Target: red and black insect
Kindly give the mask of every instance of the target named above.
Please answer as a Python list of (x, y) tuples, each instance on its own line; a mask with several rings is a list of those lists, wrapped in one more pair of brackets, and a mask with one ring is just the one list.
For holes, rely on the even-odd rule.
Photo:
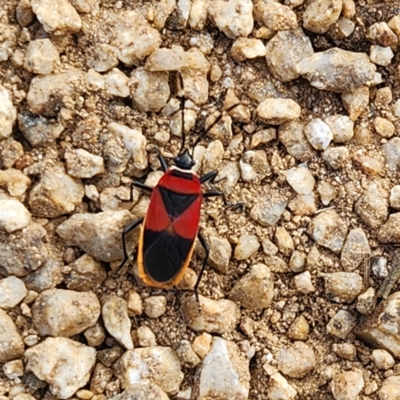
[(124, 259), (121, 266), (128, 260), (126, 245), (126, 235), (142, 223), (137, 254), (138, 272), (141, 280), (149, 286), (161, 288), (169, 288), (179, 283), (188, 267), (193, 253), (196, 236), (205, 250), (205, 257), (194, 289), (196, 293), (209, 256), (209, 247), (206, 241), (199, 231), (200, 212), (203, 199), (216, 196), (224, 196), (221, 191), (209, 191), (203, 194), (201, 184), (214, 181), (219, 171), (212, 171), (200, 177), (191, 169), (195, 163), (188, 150), (184, 148), (185, 139), (183, 117), (182, 118), (182, 145), (178, 156), (174, 160), (175, 166), (169, 169), (165, 160), (159, 152), (158, 156), (164, 173), (157, 185), (152, 188), (140, 182), (133, 182), (134, 186), (151, 193), (150, 203), (146, 216), (126, 226), (123, 231), (122, 235)]

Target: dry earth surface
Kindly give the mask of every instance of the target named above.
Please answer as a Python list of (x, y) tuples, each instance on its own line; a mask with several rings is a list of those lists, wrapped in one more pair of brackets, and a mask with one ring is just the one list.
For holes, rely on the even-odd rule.
[[(0, 0), (0, 364), (0, 400), (61, 399), (235, 399), (392, 400), (400, 398), (400, 289), (398, 285), (400, 258), (397, 248), (400, 243), (400, 112), (399, 73), (400, 7), (396, 3), (343, 0), (269, 0), (164, 0), (160, 1), (110, 0)], [(150, 195), (130, 185), (135, 179), (154, 187), (162, 175), (156, 149), (172, 164), (181, 144), (181, 97), (186, 98), (184, 119), (188, 147), (217, 120), (193, 151), (198, 174), (219, 170), (215, 185), (204, 185), (206, 190), (223, 190), (228, 203), (219, 198), (204, 200), (200, 228), (211, 247), (210, 261), (200, 285), (200, 307), (192, 292), (204, 253), (198, 243), (190, 267), (178, 288), (162, 290), (140, 284), (134, 259), (119, 269), (122, 257), (121, 233), (124, 226), (145, 215)], [(128, 240), (133, 255), (138, 239), (137, 229)]]

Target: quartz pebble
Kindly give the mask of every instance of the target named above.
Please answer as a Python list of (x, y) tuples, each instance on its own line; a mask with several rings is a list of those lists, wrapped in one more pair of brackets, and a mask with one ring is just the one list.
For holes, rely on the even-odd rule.
[(333, 115), (324, 119), (324, 121), (329, 127), (332, 133), (333, 137), (333, 141), (336, 143), (343, 143), (347, 142), (353, 138), (354, 132), (354, 123), (348, 116), (342, 115)]
[(396, 375), (392, 376), (391, 376), (384, 380), (382, 386), (378, 392), (379, 400), (396, 400), (396, 397), (398, 397), (400, 393), (400, 377)]
[(61, 289), (44, 290), (36, 299), (32, 308), (32, 321), (36, 329), (41, 336), (57, 336), (70, 337), (80, 333), (96, 323), (100, 315), (100, 304), (96, 296), (93, 292), (79, 292)]
[(238, 62), (241, 62), (247, 59), (251, 59), (259, 57), (265, 56), (266, 52), (265, 46), (264, 46), (263, 42), (259, 39), (242, 38), (238, 38), (232, 45), (231, 54), (233, 59)]
[(222, 334), (232, 331), (238, 323), (240, 318), (240, 311), (238, 306), (233, 301), (224, 299), (218, 300), (212, 300), (199, 295), (199, 303), (194, 296), (190, 297), (181, 307), (181, 313), (186, 324), (195, 331), (204, 331), (210, 333), (217, 333)]
[(113, 377), (113, 373), (112, 369), (105, 367), (101, 362), (97, 362), (95, 366), (92, 375), (90, 383), (90, 389), (92, 393), (97, 394), (101, 394), (105, 391), (107, 386), (111, 381)]
[(189, 341), (187, 340), (182, 340), (179, 346), (176, 351), (179, 357), (183, 364), (187, 366), (189, 368), (193, 368), (197, 366), (200, 362), (201, 361), (200, 359), (194, 351)]
[(168, 347), (154, 346), (135, 349), (126, 351), (113, 366), (114, 372), (116, 376), (121, 382), (121, 387), (125, 389), (132, 385), (136, 384), (145, 380), (149, 380), (153, 383), (158, 385), (161, 389), (167, 393), (176, 393), (179, 389), (180, 384), (184, 377), (179, 359), (174, 350)]
[(316, 197), (314, 193), (311, 193), (307, 195), (298, 195), (293, 198), (289, 203), (289, 208), (294, 214), (299, 215), (313, 215), (317, 210)]
[(96, 351), (92, 348), (67, 338), (56, 337), (58, 338), (48, 338), (39, 344), (30, 348), (25, 352), (26, 364), (26, 371), (31, 371), (41, 380), (46, 381), (50, 386), (51, 393), (56, 396), (62, 399), (68, 399), (80, 388), (86, 385), (90, 378), (90, 374), (96, 360)]
[(327, 248), (336, 253), (340, 253), (347, 235), (347, 227), (345, 223), (334, 210), (328, 210), (317, 215), (311, 222), (308, 228), (308, 232), (313, 239), (320, 245)]
[(276, 372), (270, 376), (268, 387), (268, 400), (295, 400), (296, 396), (297, 396), (297, 392), (280, 373)]
[[(269, 70), (273, 76), (283, 82), (288, 82), (299, 77), (299, 73), (297, 69), (297, 65), (302, 59), (310, 56), (314, 53), (313, 50), (310, 39), (306, 36), (301, 28), (291, 30), (286, 30), (278, 32), (276, 34), (268, 43), (266, 47), (266, 62)], [(272, 3), (269, 5), (277, 5), (282, 6), (278, 3)], [(267, 4), (269, 3), (259, 2), (263, 4)]]
[(0, 280), (0, 308), (6, 309), (15, 307), (18, 304), (24, 299), (28, 292), (23, 281), (15, 276), (11, 276)]
[[(308, 80), (310, 84), (318, 89), (330, 91), (339, 93), (352, 91), (363, 85), (367, 84), (374, 78), (376, 69), (375, 65), (370, 62), (367, 54), (347, 51), (337, 48), (332, 48), (323, 52), (316, 53), (302, 60), (298, 65), (298, 70), (301, 76)], [(316, 4), (316, 1), (311, 4)]]
[(87, 65), (91, 68), (98, 72), (105, 72), (110, 70), (118, 65), (118, 53), (116, 48), (107, 44), (103, 43), (99, 44), (97, 48), (95, 48), (91, 56), (88, 60)]
[(303, 271), (305, 266), (306, 256), (305, 254), (296, 250), (294, 250), (291, 256), (289, 266), (292, 272), (301, 272)]
[(339, 146), (341, 147), (328, 147), (324, 152), (322, 156), (322, 158), (326, 161), (328, 165), (334, 169), (339, 169), (344, 166), (349, 156), (349, 152), (347, 148), (343, 146)]
[(17, 200), (11, 199), (0, 199), (0, 228), (5, 229), (9, 233), (25, 228), (29, 224), (31, 220), (31, 215), (22, 203)]
[(319, 181), (318, 183), (317, 190), (320, 196), (320, 197), (322, 204), (326, 206), (330, 204), (330, 202), (336, 198), (338, 193), (337, 189), (331, 184), (329, 182), (325, 181)]
[[(5, 187), (9, 194), (15, 197), (24, 195), (31, 183), (31, 180), (24, 174), (20, 171), (16, 169), (11, 168), (4, 171), (0, 171), (0, 187)], [(17, 204), (15, 212), (19, 207)]]
[(44, 30), (49, 33), (53, 33), (60, 36), (78, 32), (82, 28), (82, 23), (78, 13), (72, 5), (66, 0), (31, 0), (31, 6), (33, 11), (36, 15), (38, 19), (43, 25)]
[(394, 137), (386, 143), (383, 146), (384, 153), (386, 161), (389, 171), (393, 172), (398, 170), (397, 169), (399, 168), (400, 164), (400, 138), (396, 137)]
[(315, 288), (311, 280), (311, 275), (309, 271), (306, 271), (302, 273), (297, 275), (293, 278), (293, 282), (295, 287), (297, 291), (304, 294), (308, 294), (314, 292), (315, 292)]
[(325, 33), (329, 28), (333, 24), (338, 20), (342, 9), (342, 0), (316, 0), (308, 5), (305, 10), (303, 16), (303, 27), (308, 30), (315, 33)]
[(327, 331), (332, 335), (336, 337), (344, 340), (350, 333), (354, 328), (356, 326), (357, 320), (355, 316), (349, 312), (345, 310), (339, 310), (331, 319), (327, 325)]
[(361, 263), (365, 258), (370, 256), (371, 250), (365, 233), (362, 228), (355, 228), (350, 231), (343, 246), (341, 254), (341, 264), (347, 272), (351, 272), (358, 268)]
[(330, 128), (324, 121), (319, 118), (315, 118), (306, 125), (304, 129), (304, 132), (309, 142), (314, 149), (319, 150), (325, 150), (329, 145), (333, 138), (332, 132)]
[(1, 363), (16, 359), (22, 356), (24, 352), (24, 344), (20, 335), (11, 317), (4, 311), (0, 308), (0, 361)]
[(242, 158), (239, 164), (240, 166), (242, 179), (246, 182), (259, 182), (267, 176), (271, 174), (271, 169), (269, 164), (267, 158), (266, 154), (264, 150), (249, 150), (244, 153)]
[(103, 325), (98, 322), (96, 324), (89, 328), (84, 332), (84, 335), (86, 339), (89, 346), (94, 347), (100, 346), (104, 341), (106, 338), (106, 333), (104, 328)]
[(116, 395), (110, 398), (110, 400), (146, 400), (150, 399), (165, 400), (169, 400), (168, 396), (158, 385), (148, 381), (140, 381), (132, 384), (119, 394)]
[(374, 349), (372, 353), (371, 358), (377, 367), (378, 368), (382, 370), (386, 370), (391, 368), (393, 367), (395, 363), (394, 359), (390, 353), (383, 349)]
[(400, 210), (400, 185), (396, 185), (392, 187), (390, 191), (390, 195), (389, 202), (391, 207), (397, 210)]
[(165, 296), (152, 296), (145, 298), (143, 301), (143, 308), (144, 312), (148, 317), (153, 318), (158, 318), (164, 314), (165, 314), (167, 307), (167, 300)]
[(7, 138), (11, 135), (13, 127), (17, 118), (17, 113), (16, 109), (13, 104), (11, 95), (10, 91), (1, 85), (0, 86), (0, 140), (3, 140)]
[(284, 374), (290, 377), (295, 378), (302, 378), (315, 368), (316, 364), (316, 359), (313, 350), (306, 344), (302, 342), (298, 341), (294, 342), (293, 346), (289, 348), (281, 348), (278, 352), (276, 356), (276, 360), (278, 365), (278, 369)]
[(8, 362), (4, 364), (2, 369), (3, 369), (4, 374), (6, 375), (8, 379), (12, 380), (16, 378), (24, 375), (24, 369), (22, 360), (14, 360)]
[(362, 372), (358, 370), (352, 371), (346, 371), (341, 373), (337, 376), (334, 379), (331, 386), (333, 397), (334, 395), (335, 400), (357, 400), (359, 394), (362, 390), (364, 386), (363, 376)]
[(205, 174), (210, 172), (214, 170), (218, 170), (220, 167), (224, 153), (223, 145), (219, 139), (214, 141), (210, 142), (208, 146), (204, 155), (202, 169)]
[(244, 357), (240, 354), (238, 346), (233, 342), (217, 337), (213, 338), (211, 350), (204, 359), (200, 367), (200, 371), (198, 380), (195, 384), (200, 398), (204, 399), (219, 398), (233, 398), (243, 400), (248, 398), (250, 383), (249, 360)]
[(326, 294), (330, 300), (335, 302), (342, 303), (351, 303), (362, 292), (363, 288), (363, 282), (362, 278), (358, 273), (352, 272), (336, 272), (332, 273), (324, 273), (323, 277), (325, 280), (325, 290)]
[(36, 74), (50, 74), (54, 69), (56, 65), (60, 60), (58, 51), (49, 39), (36, 39), (38, 40), (31, 41), (28, 46), (25, 58), (24, 68), (29, 71)]
[(244, 260), (249, 258), (259, 249), (260, 245), (256, 236), (254, 235), (241, 235), (239, 238), (238, 242), (235, 249), (234, 256), (237, 260)]
[(211, 232), (207, 236), (207, 240), (209, 244), (210, 248), (209, 260), (208, 261), (213, 268), (218, 271), (225, 274), (228, 272), (228, 268), (231, 256), (232, 256), (232, 250), (231, 245), (227, 239), (220, 236), (215, 232)]
[(29, 196), (29, 202), (33, 215), (48, 218), (54, 218), (72, 212), (78, 204), (80, 204), (84, 195), (84, 188), (80, 181), (73, 178), (66, 174), (61, 166), (47, 167), (42, 174), (39, 182), (33, 186)]
[(131, 317), (137, 316), (142, 314), (143, 310), (142, 300), (141, 299), (139, 294), (134, 290), (130, 290), (128, 296), (127, 307), (128, 305), (128, 315)]
[(92, 154), (83, 149), (76, 149), (65, 153), (65, 157), (68, 174), (73, 177), (78, 178), (91, 178), (94, 176), (105, 172), (104, 166), (104, 162), (103, 158)]
[(128, 310), (126, 301), (119, 297), (113, 295), (106, 298), (101, 311), (105, 327), (110, 334), (123, 346), (128, 350), (133, 349), (133, 344), (131, 334), (131, 322), (128, 315)]
[(388, 138), (392, 137), (395, 132), (395, 125), (387, 119), (379, 117), (376, 117), (374, 121), (374, 126), (376, 131), (379, 135), (383, 137)]
[(102, 77), (104, 77), (105, 88), (108, 94), (112, 96), (122, 97), (124, 98), (129, 96), (130, 92), (128, 85), (128, 78), (122, 71), (117, 68), (114, 68)]
[(371, 47), (370, 54), (370, 58), (372, 62), (378, 65), (383, 66), (388, 66), (391, 62), (391, 61), (394, 56), (392, 49), (389, 47), (384, 47), (377, 45), (372, 45)]
[(350, 91), (345, 91), (341, 96), (344, 108), (349, 112), (349, 117), (354, 121), (361, 115), (368, 105), (369, 101), (369, 90), (367, 86), (362, 86)]
[(398, 38), (397, 36), (388, 25), (386, 22), (377, 22), (370, 26), (366, 32), (366, 36), (372, 43), (377, 44), (384, 47), (391, 47), (395, 51), (397, 50), (398, 42)]
[(148, 347), (155, 346), (157, 345), (156, 340), (155, 334), (153, 332), (149, 327), (145, 326), (140, 326), (137, 330), (136, 332), (139, 345), (139, 346), (144, 347)]
[(307, 340), (309, 333), (310, 328), (308, 323), (304, 316), (300, 314), (300, 316), (296, 318), (290, 326), (287, 334), (290, 339), (297, 341), (303, 341)]
[(0, 161), (4, 168), (8, 169), (13, 167), (16, 162), (24, 155), (23, 147), (20, 142), (16, 141), (12, 139), (9, 139), (2, 142), (0, 148)]
[(236, 282), (229, 296), (230, 299), (237, 302), (245, 308), (253, 310), (267, 308), (272, 302), (274, 291), (273, 276), (268, 267), (263, 264), (257, 264), (252, 266), (249, 273)]
[(211, 347), (211, 343), (212, 337), (211, 335), (207, 333), (200, 334), (202, 335), (196, 337), (193, 342), (192, 347), (196, 354), (202, 359), (209, 353)]
[(257, 1), (254, 8), (254, 13), (255, 20), (261, 22), (269, 29), (273, 31), (282, 31), (293, 30), (297, 28), (298, 26), (296, 14), (286, 5), (283, 5), (279, 3), (270, 3), (263, 1)]
[(208, 6), (208, 14), (216, 26), (228, 37), (232, 39), (239, 37), (247, 37), (252, 31), (254, 22), (252, 13), (253, 7), (251, 0), (231, 0), (227, 1), (219, 0), (211, 2)]
[(356, 351), (356, 347), (354, 344), (348, 343), (335, 343), (332, 347), (332, 348), (336, 355), (345, 360), (353, 361), (355, 358), (357, 353)]
[(270, 190), (267, 198), (263, 198), (262, 202), (256, 203), (251, 210), (250, 214), (251, 218), (263, 226), (272, 226), (276, 224), (285, 210), (288, 202), (286, 198), (281, 195), (278, 191)]
[[(97, 260), (108, 262), (117, 260), (121, 260), (123, 256), (121, 240), (121, 233), (124, 227), (129, 223), (136, 219), (129, 211), (125, 210), (115, 211), (109, 210), (96, 214), (86, 213), (82, 213), (75, 214), (58, 226), (56, 231), (59, 236), (64, 239), (68, 246), (77, 246), (86, 252)], [(130, 235), (134, 236), (128, 240), (128, 253), (138, 241), (138, 235)]]
[(291, 120), (296, 119), (300, 117), (301, 110), (300, 105), (291, 99), (271, 98), (267, 98), (258, 105), (257, 110), (257, 114), (260, 119), (264, 122), (268, 124), (276, 125), (280, 125)]
[(314, 178), (306, 166), (301, 166), (299, 167), (290, 169), (286, 173), (286, 179), (290, 185), (297, 193), (306, 195), (311, 193), (314, 188), (315, 182)]

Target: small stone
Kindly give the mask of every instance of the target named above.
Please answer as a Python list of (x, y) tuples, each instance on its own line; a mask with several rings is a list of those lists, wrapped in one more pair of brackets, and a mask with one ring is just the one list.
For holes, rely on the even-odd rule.
[(335, 354), (339, 356), (341, 358), (345, 360), (353, 361), (355, 359), (356, 355), (357, 354), (355, 345), (350, 343), (337, 343), (339, 344), (334, 343), (332, 348)]
[(268, 387), (268, 400), (295, 400), (296, 396), (297, 396), (297, 392), (287, 381), (280, 373), (276, 372), (270, 376)]
[(247, 399), (248, 397), (250, 386), (249, 360), (240, 355), (238, 347), (235, 343), (216, 336), (213, 340), (211, 350), (204, 359), (201, 365), (197, 381), (195, 384), (195, 389), (199, 394), (199, 398), (204, 399), (218, 398), (223, 399), (233, 398), (238, 399)]
[(384, 118), (378, 117), (376, 117), (374, 121), (374, 126), (377, 133), (381, 136), (385, 138), (389, 138), (392, 137), (395, 132), (395, 127), (393, 123), (388, 120)]
[(334, 210), (327, 210), (317, 215), (311, 222), (308, 227), (308, 232), (313, 239), (321, 246), (325, 247), (336, 253), (340, 253), (347, 235), (347, 227), (345, 223)]
[(322, 275), (325, 280), (325, 291), (328, 298), (332, 301), (340, 303), (350, 303), (356, 299), (359, 294), (363, 291), (363, 280), (361, 276), (357, 273), (353, 272), (336, 272), (332, 273), (326, 273)]
[(337, 23), (338, 31), (340, 37), (345, 38), (346, 38), (352, 35), (355, 29), (355, 24), (352, 20), (345, 18), (340, 18)]
[(311, 275), (309, 271), (306, 271), (302, 273), (297, 275), (293, 278), (294, 285), (297, 291), (304, 294), (308, 294), (314, 292), (315, 292), (315, 288), (311, 280)]
[(342, 115), (333, 115), (328, 117), (323, 120), (329, 127), (332, 133), (333, 137), (333, 141), (336, 143), (344, 143), (349, 141), (353, 138), (354, 134), (354, 123), (348, 116)]
[(297, 160), (303, 162), (307, 161), (313, 156), (314, 152), (307, 139), (304, 133), (304, 126), (301, 122), (293, 121), (284, 124), (279, 127), (279, 139), (286, 148), (289, 154)]
[(310, 328), (308, 323), (304, 316), (300, 315), (300, 316), (296, 318), (290, 326), (287, 334), (290, 339), (297, 341), (303, 341), (307, 340), (309, 333)]
[(286, 256), (290, 256), (292, 253), (294, 249), (294, 243), (292, 238), (289, 233), (285, 228), (281, 227), (277, 227), (275, 233), (275, 237), (279, 250), (282, 254)]
[(374, 349), (372, 353), (371, 358), (373, 362), (374, 362), (378, 369), (385, 370), (392, 368), (394, 367), (395, 361), (391, 354), (390, 353), (383, 349)]
[(213, 268), (222, 273), (227, 274), (228, 270), (229, 263), (232, 255), (232, 250), (231, 245), (227, 239), (219, 236), (215, 233), (210, 233), (207, 237), (210, 248), (210, 252), (208, 261)]
[(105, 327), (110, 334), (123, 346), (128, 350), (133, 349), (133, 344), (131, 334), (131, 322), (128, 315), (128, 310), (126, 301), (119, 297), (112, 295), (107, 298), (102, 307), (102, 316)]
[(189, 20), (189, 24), (191, 28), (199, 31), (202, 31), (205, 25), (207, 18), (207, 10), (208, 2), (205, 0), (196, 0), (192, 1), (192, 6), (190, 11)]
[(15, 276), (11, 276), (0, 280), (0, 308), (6, 309), (15, 307), (17, 305), (24, 299), (28, 292), (23, 281)]
[(383, 174), (384, 166), (381, 160), (376, 158), (361, 155), (361, 154), (356, 153), (354, 157), (353, 156), (353, 160), (359, 164), (361, 168), (364, 173), (371, 176), (375, 175), (379, 175)]
[(140, 326), (137, 330), (136, 332), (139, 345), (139, 346), (144, 347), (150, 347), (155, 346), (157, 345), (156, 340), (155, 334), (153, 332), (149, 327), (145, 326)]
[(327, 325), (327, 331), (332, 335), (336, 337), (344, 340), (346, 338), (356, 325), (357, 320), (355, 316), (349, 312), (345, 310), (339, 310), (332, 318)]
[[(10, 195), (16, 197), (24, 195), (31, 183), (31, 180), (24, 174), (20, 171), (16, 169), (11, 168), (4, 171), (0, 171), (0, 187), (5, 187)], [(15, 211), (19, 210), (17, 206)]]
[(358, 370), (353, 371), (347, 371), (343, 372), (338, 375), (333, 379), (331, 387), (333, 396), (334, 396), (335, 400), (357, 400), (359, 394), (362, 390), (364, 386), (363, 373)]
[[(65, 240), (68, 246), (77, 246), (97, 260), (108, 262), (118, 260), (122, 260), (123, 256), (121, 237), (121, 232), (125, 226), (136, 219), (129, 211), (125, 210), (115, 211), (109, 210), (95, 214), (88, 213), (80, 214), (73, 214), (70, 218), (59, 225), (56, 230), (58, 235)], [(128, 253), (136, 244), (138, 239), (138, 235), (132, 235), (133, 237), (128, 244)]]
[(41, 336), (55, 336), (71, 337), (84, 331), (96, 323), (100, 315), (100, 305), (96, 295), (92, 292), (79, 292), (61, 289), (44, 290), (36, 299), (32, 308), (32, 322)]
[(246, 182), (259, 182), (267, 176), (271, 174), (271, 169), (267, 159), (267, 156), (264, 150), (249, 150), (244, 153), (242, 158), (240, 161), (240, 166), (242, 179)]
[(181, 307), (181, 313), (186, 324), (195, 331), (204, 331), (210, 333), (217, 333), (222, 334), (232, 331), (238, 323), (240, 318), (240, 311), (237, 305), (233, 301), (224, 299), (218, 300), (212, 300), (200, 295), (198, 303), (194, 296), (189, 298)]
[(389, 200), (390, 206), (391, 207), (397, 210), (400, 210), (400, 185), (396, 185), (392, 187), (390, 191), (390, 196)]
[(134, 290), (130, 290), (128, 296), (128, 314), (130, 317), (134, 317), (142, 314), (143, 310), (142, 300), (141, 299), (139, 294)]
[(182, 363), (188, 368), (195, 368), (201, 361), (200, 359), (194, 351), (189, 341), (187, 340), (182, 340), (179, 345), (179, 346), (176, 351)]
[(150, 399), (159, 400), (169, 400), (168, 395), (157, 385), (153, 383), (146, 381), (143, 381), (132, 384), (128, 387), (121, 393), (110, 398), (110, 400), (146, 400)]
[(247, 37), (251, 32), (253, 28), (253, 14), (252, 16), (253, 6), (251, 0), (231, 0), (227, 1), (217, 0), (208, 5), (208, 14), (214, 23), (228, 38), (233, 39), (240, 37)]
[(203, 164), (202, 170), (204, 174), (208, 173), (214, 170), (218, 170), (222, 161), (224, 153), (224, 149), (222, 143), (218, 139), (214, 141), (210, 142), (204, 155)]
[(114, 68), (106, 74), (104, 76), (105, 88), (108, 94), (115, 96), (124, 98), (129, 96), (130, 92), (128, 85), (129, 78), (121, 71), (118, 68)]
[(208, 354), (211, 348), (211, 343), (212, 337), (209, 333), (204, 333), (199, 336), (196, 337), (193, 342), (192, 347), (196, 354), (202, 359)]
[(251, 146), (249, 146), (253, 149), (257, 147), (262, 144), (266, 144), (275, 139), (276, 139), (276, 131), (273, 127), (269, 129), (265, 129), (257, 132), (252, 135), (251, 140)]
[(346, 162), (348, 160), (349, 152), (347, 148), (343, 146), (339, 147), (328, 147), (324, 152), (322, 156), (325, 161), (334, 169), (338, 169), (342, 167)]
[(296, 15), (288, 6), (277, 3), (270, 3), (262, 1), (256, 1), (253, 14), (256, 21), (262, 22), (265, 26), (273, 31), (284, 31), (293, 30), (298, 27), (297, 19)]
[(32, 10), (31, 4), (30, 0), (20, 0), (17, 5), (16, 8), (16, 17), (18, 22), (21, 26), (22, 27), (26, 27), (34, 20), (35, 16)]
[(292, 254), (290, 259), (289, 266), (292, 272), (301, 272), (303, 271), (305, 267), (306, 255), (303, 253), (296, 250), (294, 250)]
[(126, 351), (113, 366), (114, 372), (116, 376), (120, 381), (122, 388), (127, 388), (132, 385), (139, 383), (145, 380), (149, 380), (153, 383), (158, 385), (163, 390), (167, 393), (176, 393), (179, 389), (180, 384), (185, 376), (181, 370), (181, 365), (178, 357), (174, 351), (168, 347), (155, 346), (135, 349)]
[(242, 307), (253, 310), (256, 309), (268, 308), (272, 301), (274, 292), (273, 276), (268, 267), (263, 264), (257, 264), (252, 266), (249, 273), (237, 281), (230, 293), (229, 298), (234, 301), (239, 303)]
[(54, 142), (61, 134), (64, 130), (63, 125), (58, 121), (44, 118), (44, 117), (32, 114), (28, 111), (24, 111), (18, 115), (18, 124), (19, 128), (29, 142), (33, 147), (47, 145)]
[(393, 376), (388, 377), (390, 378), (385, 379), (380, 390), (378, 392), (379, 400), (396, 400), (396, 397), (398, 397), (400, 393), (400, 380), (399, 376), (395, 375)]
[(24, 344), (20, 335), (11, 317), (6, 314), (7, 313), (0, 308), (0, 362), (2, 363), (16, 359), (22, 357), (24, 350)]
[(13, 360), (15, 361), (10, 361), (4, 364), (3, 367), (3, 371), (7, 378), (11, 380), (15, 380), (14, 379), (24, 375), (24, 368), (22, 360)]
[(277, 254), (278, 252), (278, 248), (272, 241), (267, 238), (263, 240), (262, 244), (263, 250), (266, 255), (271, 255), (273, 256)]
[(0, 228), (5, 229), (9, 233), (25, 228), (29, 224), (31, 220), (31, 216), (29, 212), (22, 203), (17, 200), (11, 199), (2, 199), (0, 202)]
[(377, 300), (375, 290), (372, 288), (368, 288), (366, 291), (358, 296), (356, 307), (358, 311), (362, 314), (367, 315), (372, 314), (375, 309)]
[(119, 346), (113, 346), (113, 347), (98, 351), (97, 355), (98, 359), (103, 365), (107, 367), (111, 367), (122, 355), (125, 351)]
[(362, 221), (374, 229), (381, 227), (387, 219), (388, 215), (388, 194), (384, 188), (376, 182), (371, 182), (354, 205), (354, 211), (358, 214)]
[(52, 73), (55, 67), (60, 60), (59, 53), (55, 47), (49, 39), (38, 39), (30, 42), (27, 49), (25, 59), (24, 68), (30, 72), (37, 74), (48, 74)]
[(400, 166), (400, 138), (396, 137), (395, 137), (383, 145), (384, 154), (385, 156), (389, 171), (393, 172), (397, 171)]
[(144, 312), (148, 317), (153, 318), (158, 318), (163, 315), (165, 314), (167, 305), (167, 300), (165, 296), (151, 296), (144, 299), (143, 304)]
[(384, 47), (377, 45), (372, 45), (371, 47), (370, 54), (370, 58), (372, 62), (378, 65), (383, 66), (388, 66), (391, 62), (391, 61), (394, 56), (392, 49), (389, 47)]
[(65, 157), (67, 168), (68, 174), (76, 178), (90, 178), (94, 176), (105, 172), (104, 166), (104, 162), (103, 158), (92, 154), (83, 149), (76, 149), (66, 152), (64, 157)]
[(367, 86), (362, 86), (352, 91), (342, 93), (342, 101), (345, 108), (349, 113), (351, 120), (355, 121), (359, 117), (369, 104), (369, 90)]
[(298, 341), (293, 344), (292, 348), (281, 348), (278, 352), (276, 356), (276, 360), (278, 365), (278, 369), (284, 374), (292, 378), (302, 378), (315, 368), (316, 364), (316, 359), (313, 350), (309, 346), (302, 342)]
[(43, 25), (44, 30), (49, 33), (53, 33), (56, 35), (61, 36), (78, 32), (82, 28), (82, 23), (78, 13), (72, 5), (66, 0), (31, 0), (31, 6), (38, 19)]
[(299, 167), (290, 169), (286, 173), (286, 179), (289, 184), (297, 193), (305, 195), (309, 194), (313, 191), (315, 183), (315, 179), (308, 169), (308, 168), (304, 166)]
[[(370, 62), (367, 54), (347, 51), (337, 48), (332, 48), (322, 52), (316, 53), (309, 57), (303, 59), (298, 65), (298, 70), (301, 76), (308, 80), (310, 84), (320, 90), (325, 90), (339, 93), (353, 91), (361, 86), (366, 85), (375, 77), (376, 66)], [(310, 4), (318, 4), (319, 0)]]
[(102, 363), (97, 363), (93, 371), (92, 376), (90, 383), (90, 390), (95, 394), (99, 394), (103, 393), (106, 389), (108, 383), (110, 383), (113, 377), (113, 371), (109, 368), (105, 367)]
[(341, 264), (344, 268), (345, 271), (350, 272), (356, 270), (364, 259), (370, 257), (371, 251), (365, 232), (362, 228), (355, 228), (350, 231), (347, 237), (341, 253)]
[(330, 143), (333, 138), (332, 132), (330, 128), (324, 121), (319, 118), (315, 118), (305, 126), (304, 131), (306, 137), (313, 148), (317, 150), (324, 150), (328, 147)]
[[(297, 69), (297, 64), (304, 58), (311, 56), (314, 52), (310, 39), (306, 36), (301, 28), (291, 30), (286, 30), (278, 32), (274, 36), (268, 43), (266, 47), (266, 62), (269, 70), (274, 77), (282, 82), (288, 82), (298, 78), (299, 77), (299, 73)], [(262, 1), (261, 4), (265, 4), (270, 6), (274, 5), (283, 7), (280, 3), (273, 3), (269, 4)]]
[(100, 43), (94, 50), (91, 56), (88, 60), (87, 65), (91, 68), (98, 72), (105, 72), (110, 70), (113, 68), (117, 67), (118, 63), (118, 53), (116, 48), (105, 43)]
[(24, 156), (24, 150), (20, 142), (11, 139), (1, 142), (2, 146), (0, 148), (0, 161), (5, 169), (12, 168), (17, 161)]
[(372, 43), (379, 45), (383, 47), (391, 47), (393, 51), (397, 51), (398, 41), (398, 37), (388, 25), (386, 22), (376, 22), (367, 29), (366, 36)]
[(246, 38), (242, 37), (237, 39), (236, 39), (232, 46), (231, 53), (232, 58), (237, 62), (241, 62), (247, 59), (251, 59), (265, 56), (266, 52), (266, 49), (263, 43), (260, 39)]
[(9, 90), (4, 87), (0, 85), (0, 140), (3, 140), (7, 138), (11, 135), (13, 127), (17, 118), (17, 113), (16, 109), (13, 104), (11, 94)]
[(26, 364), (26, 371), (31, 371), (41, 380), (46, 381), (50, 386), (50, 390), (53, 395), (63, 399), (67, 399), (73, 396), (76, 391), (87, 384), (90, 378), (91, 371), (94, 366), (96, 359), (96, 350), (70, 339), (57, 337), (58, 338), (48, 338), (39, 344), (29, 349), (25, 352)]
[(308, 30), (312, 32), (321, 34), (326, 32), (332, 24), (334, 24), (339, 18), (342, 8), (342, 0), (318, 0), (309, 4), (306, 8), (303, 15), (303, 27)]
[(256, 253), (260, 246), (260, 245), (256, 236), (254, 235), (241, 235), (236, 246), (234, 253), (234, 257), (238, 260), (245, 260), (249, 258), (255, 253)]
[(328, 206), (332, 200), (336, 198), (338, 194), (338, 192), (336, 188), (328, 182), (324, 181), (319, 181), (318, 184), (317, 190), (320, 196), (322, 204), (326, 206)]
[(48, 218), (55, 218), (73, 211), (78, 204), (80, 204), (84, 195), (84, 188), (80, 181), (73, 178), (66, 174), (61, 166), (56, 166), (52, 167), (47, 167), (42, 174), (39, 182), (35, 184), (30, 192), (29, 202), (33, 215)]
[(301, 108), (299, 104), (294, 101), (290, 99), (272, 98), (267, 98), (258, 105), (257, 110), (257, 114), (260, 119), (264, 122), (268, 124), (276, 125), (280, 125), (291, 120), (299, 118), (301, 113)]
[(86, 339), (89, 346), (94, 347), (100, 346), (104, 341), (106, 338), (106, 333), (104, 328), (103, 325), (98, 322), (95, 325), (87, 329), (84, 333), (84, 335)]
[(263, 201), (255, 204), (251, 210), (250, 214), (251, 218), (263, 226), (272, 226), (276, 224), (285, 210), (288, 202), (286, 198), (281, 195), (279, 191), (273, 191), (273, 190), (269, 192), (268, 198), (263, 199)]
[(372, 257), (370, 261), (371, 261), (371, 269), (373, 273), (376, 277), (382, 278), (386, 278), (388, 276), (387, 259), (386, 257)]

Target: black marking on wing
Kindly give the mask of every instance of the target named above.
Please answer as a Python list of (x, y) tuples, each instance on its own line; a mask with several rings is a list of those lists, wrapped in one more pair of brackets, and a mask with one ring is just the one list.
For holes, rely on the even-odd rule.
[(143, 260), (145, 271), (151, 279), (157, 282), (170, 282), (179, 273), (189, 253), (193, 243), (193, 240), (183, 238), (176, 235), (171, 235), (168, 231), (157, 232), (146, 229), (144, 232), (143, 245)]
[(182, 215), (199, 196), (196, 194), (182, 194), (171, 191), (161, 186), (160, 185), (159, 189), (166, 209), (170, 218), (175, 219)]

